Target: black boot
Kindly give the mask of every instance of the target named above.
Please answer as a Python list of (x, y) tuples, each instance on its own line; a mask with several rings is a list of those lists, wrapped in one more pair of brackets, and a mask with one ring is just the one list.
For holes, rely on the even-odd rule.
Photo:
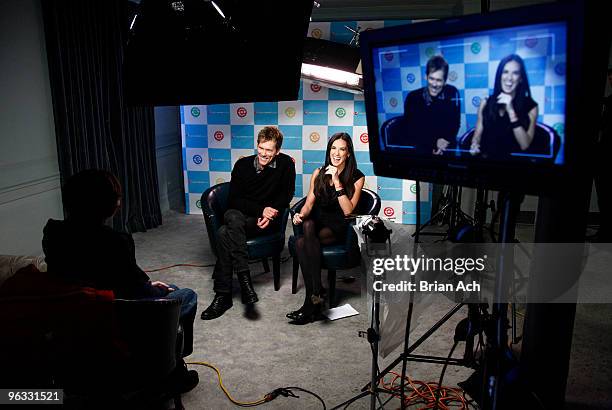
[(223, 293), (216, 293), (214, 298), (212, 302), (207, 309), (203, 311), (201, 315), (201, 319), (206, 320), (210, 320), (215, 319), (221, 316), (229, 309), (233, 306), (231, 294)]
[(251, 281), (250, 273), (247, 269), (246, 271), (238, 272), (237, 275), (238, 281), (240, 285), (242, 298), (242, 304), (253, 304), (257, 302), (258, 298)]

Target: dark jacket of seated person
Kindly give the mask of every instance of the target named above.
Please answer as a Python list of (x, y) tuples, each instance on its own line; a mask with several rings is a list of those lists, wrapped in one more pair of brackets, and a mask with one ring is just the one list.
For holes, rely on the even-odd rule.
[(400, 145), (414, 145), (418, 153), (431, 155), (436, 153), (438, 139), (442, 138), (448, 142), (447, 150), (456, 147), (456, 138), (460, 125), (460, 96), (458, 91), (454, 86), (446, 84), (437, 96), (431, 96), (426, 86), (408, 93), (404, 105), (405, 128), (407, 133), (405, 143)]
[(61, 221), (50, 219), (43, 231), (43, 246), (49, 273), (56, 274), (69, 282), (100, 289), (106, 289), (113, 290), (117, 298), (136, 299), (155, 297), (162, 297), (167, 294), (167, 290), (152, 285), (147, 274), (137, 264), (135, 258), (135, 246), (132, 238), (129, 234), (118, 232), (105, 225), (89, 225), (69, 220)]

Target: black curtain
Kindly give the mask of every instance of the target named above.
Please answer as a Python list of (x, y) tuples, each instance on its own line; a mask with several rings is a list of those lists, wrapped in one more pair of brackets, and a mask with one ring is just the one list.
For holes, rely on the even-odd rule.
[(42, 0), (50, 79), (53, 104), (60, 174), (62, 181), (77, 172), (90, 168), (105, 169), (114, 173), (123, 185), (123, 206), (113, 220), (113, 227), (118, 230), (141, 231), (161, 225), (161, 216), (157, 180), (153, 107), (129, 107), (124, 99), (122, 67), (128, 30), (127, 0)]

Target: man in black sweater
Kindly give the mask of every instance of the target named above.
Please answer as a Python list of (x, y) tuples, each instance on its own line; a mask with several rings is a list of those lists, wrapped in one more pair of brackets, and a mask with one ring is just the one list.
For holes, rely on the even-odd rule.
[(287, 207), (294, 194), (296, 173), (293, 160), (287, 155), (280, 153), (283, 137), (279, 129), (275, 127), (265, 127), (258, 133), (257, 146), (258, 154), (239, 159), (235, 164), (232, 172), (227, 210), (224, 215), (224, 224), (218, 231), (218, 258), (213, 275), (215, 296), (211, 304), (201, 315), (202, 320), (211, 320), (219, 317), (232, 306), (232, 285), (233, 273), (236, 273), (241, 289), (243, 304), (252, 304), (257, 302), (258, 298), (252, 286), (248, 262), (248, 255), (246, 243), (248, 237), (263, 235), (278, 228), (280, 222), (277, 218), (282, 210)]
[(418, 153), (426, 155), (442, 155), (444, 151), (455, 147), (457, 134), (460, 126), (460, 96), (458, 91), (454, 86), (446, 84), (449, 68), (448, 64), (442, 56), (433, 56), (426, 64), (427, 86), (413, 91), (408, 94), (404, 103), (405, 135), (393, 137), (393, 144), (403, 146), (414, 146)]

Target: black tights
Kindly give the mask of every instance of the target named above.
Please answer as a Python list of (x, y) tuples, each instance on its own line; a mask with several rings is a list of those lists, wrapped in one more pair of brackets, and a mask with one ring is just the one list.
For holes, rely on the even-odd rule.
[(303, 236), (299, 237), (296, 242), (296, 250), (303, 277), (306, 292), (304, 305), (310, 304), (312, 295), (320, 296), (321, 282), (321, 245), (329, 245), (333, 243), (337, 240), (332, 230), (326, 226), (317, 232), (316, 226), (313, 220), (308, 219), (303, 222)]

